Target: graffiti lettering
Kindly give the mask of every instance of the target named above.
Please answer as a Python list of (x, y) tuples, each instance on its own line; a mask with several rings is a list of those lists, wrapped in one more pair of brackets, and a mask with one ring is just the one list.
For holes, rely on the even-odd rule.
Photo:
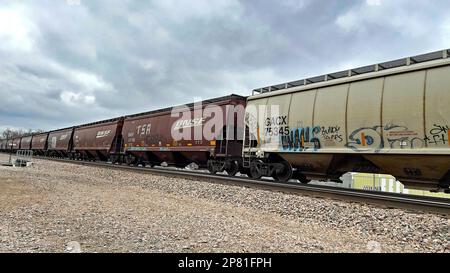
[(283, 150), (298, 151), (315, 150), (320, 149), (321, 145), (319, 138), (316, 136), (320, 133), (321, 127), (317, 126), (316, 127), (312, 127), (298, 128), (292, 129), (289, 134), (281, 136), (281, 141)]
[(384, 147), (384, 140), (379, 131), (381, 126), (376, 126), (372, 127), (366, 127), (360, 128), (354, 131), (350, 134), (348, 138), (348, 142), (346, 143), (346, 147), (350, 148), (356, 151), (361, 151), (374, 149), (377, 151)]
[[(424, 138), (419, 137), (417, 132), (409, 130), (404, 126), (400, 126), (392, 124), (388, 124), (384, 126), (365, 127), (357, 129), (350, 134), (346, 146), (356, 151), (363, 151), (374, 150), (377, 152), (384, 148), (395, 148), (399, 146), (401, 149), (408, 148), (412, 149), (423, 148), (430, 144), (439, 145), (449, 143), (449, 127), (434, 124), (434, 126)], [(385, 136), (382, 135), (381, 128), (383, 129)], [(388, 146), (385, 145), (387, 142)]]
[(434, 124), (432, 129), (429, 131), (430, 135), (425, 137), (425, 141), (429, 144), (439, 145), (440, 144), (449, 144), (450, 146), (449, 140), (450, 142), (449, 129), (450, 131), (449, 126), (445, 125), (445, 126)]
[(342, 142), (343, 140), (342, 134), (340, 132), (340, 126), (327, 126), (329, 127), (322, 126), (321, 129), (321, 138), (327, 141), (333, 141)]

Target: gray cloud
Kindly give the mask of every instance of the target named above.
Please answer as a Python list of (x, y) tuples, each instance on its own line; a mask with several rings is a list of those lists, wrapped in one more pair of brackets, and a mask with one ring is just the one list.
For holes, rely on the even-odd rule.
[(289, 0), (281, 1), (195, 0), (185, 1), (163, 0), (153, 1), (109, 0), (81, 1), (77, 6), (77, 0), (29, 1), (1, 1), (0, 11), (0, 127), (37, 128), (50, 129), (189, 102), (195, 97), (209, 98), (232, 93), (248, 95), (252, 89), (263, 86), (440, 49), (450, 47), (450, 16), (446, 1), (417, 1), (395, 0), (335, 1)]

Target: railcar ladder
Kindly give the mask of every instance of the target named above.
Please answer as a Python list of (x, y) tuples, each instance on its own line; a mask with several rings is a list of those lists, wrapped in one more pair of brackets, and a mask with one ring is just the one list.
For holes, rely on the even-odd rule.
[[(247, 168), (250, 167), (250, 163), (252, 158), (251, 153), (251, 148), (252, 144), (250, 130), (249, 131), (249, 126), (245, 126), (245, 134), (243, 146), (243, 166)], [(248, 152), (247, 150), (248, 148)]]

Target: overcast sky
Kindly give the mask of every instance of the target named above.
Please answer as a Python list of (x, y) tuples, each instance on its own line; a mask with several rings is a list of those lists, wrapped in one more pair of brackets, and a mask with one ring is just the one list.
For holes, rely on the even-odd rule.
[(450, 47), (450, 12), (448, 1), (390, 0), (333, 1), (305, 0), (268, 1), (262, 0), (159, 0), (155, 1), (129, 0), (65, 0), (15, 1), (0, 0), (0, 131), (7, 127), (39, 129), (51, 129), (191, 102), (196, 98), (206, 99), (234, 93), (248, 96), (255, 88), (442, 49)]

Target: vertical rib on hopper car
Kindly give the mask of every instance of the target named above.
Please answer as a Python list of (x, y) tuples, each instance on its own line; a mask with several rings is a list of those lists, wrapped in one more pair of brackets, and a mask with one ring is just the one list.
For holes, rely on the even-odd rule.
[[(346, 172), (371, 172), (392, 174), (403, 183), (410, 187), (433, 189), (448, 189), (450, 180), (450, 67), (449, 50), (424, 55), (332, 74), (275, 86), (254, 90), (259, 94), (249, 97), (246, 115), (246, 121), (250, 131), (248, 137), (256, 139), (258, 143), (255, 147), (246, 146), (243, 155), (252, 161), (253, 169), (257, 171), (262, 165), (280, 161), (289, 163), (294, 169), (293, 175), (305, 180), (318, 177), (337, 179)], [(268, 106), (264, 115), (259, 115), (254, 110), (261, 106)], [(270, 106), (279, 106), (278, 110), (271, 110)]]

